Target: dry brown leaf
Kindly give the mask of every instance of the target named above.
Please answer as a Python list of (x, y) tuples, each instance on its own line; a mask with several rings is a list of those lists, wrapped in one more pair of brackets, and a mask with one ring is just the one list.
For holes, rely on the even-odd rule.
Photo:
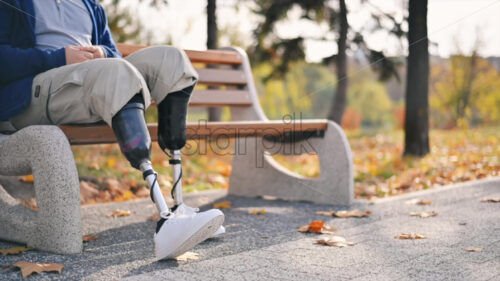
[(23, 246), (19, 247), (16, 247), (4, 249), (0, 249), (0, 253), (5, 256), (6, 255), (16, 255), (30, 250), (31, 249)]
[(116, 210), (114, 210), (111, 214), (107, 215), (114, 218), (119, 217), (129, 216), (131, 215), (131, 211), (126, 210), (122, 210), (118, 209)]
[(221, 202), (215, 203), (213, 204), (213, 208), (222, 209), (228, 209), (232, 208), (230, 202), (231, 201), (223, 201)]
[(432, 203), (432, 201), (430, 200), (420, 200), (415, 204), (420, 205), (431, 205)]
[(329, 216), (333, 216), (335, 215), (335, 211), (331, 210), (332, 211), (317, 211), (316, 214), (320, 215)]
[(252, 210), (248, 211), (249, 214), (256, 215), (263, 215), (267, 213), (265, 209), (260, 209), (262, 210)]
[(469, 247), (465, 248), (466, 251), (471, 252), (479, 252), (483, 251), (483, 249), (479, 247)]
[(429, 211), (431, 212), (412, 212), (411, 211), (410, 216), (417, 216), (423, 218), (433, 217), (438, 215), (437, 212), (433, 211)]
[(484, 198), (479, 201), (483, 202), (498, 203), (500, 202), (500, 197), (493, 197), (491, 198)]
[(416, 198), (416, 199), (409, 200), (405, 202), (406, 204), (417, 205), (431, 205), (432, 203), (432, 201), (430, 200), (425, 200)]
[(60, 264), (52, 263), (35, 263), (23, 261), (19, 261), (12, 265), (19, 268), (20, 268), (23, 278), (25, 279), (32, 274), (36, 272), (36, 273), (40, 274), (43, 272), (52, 272), (56, 271), (60, 274), (61, 273), (64, 266)]
[(426, 236), (414, 233), (403, 233), (401, 234), (394, 237), (394, 238), (406, 240), (404, 239), (424, 239), (428, 238)]
[(314, 221), (309, 224), (310, 225), (305, 225), (298, 228), (299, 233), (300, 232), (307, 233), (305, 232), (320, 234), (331, 234), (338, 231), (337, 229), (332, 227), (328, 225), (324, 225), (324, 221)]
[(80, 191), (81, 197), (84, 201), (87, 199), (95, 197), (99, 195), (99, 187), (96, 185), (94, 183), (85, 181), (81, 181), (80, 184)]
[(18, 177), (19, 180), (26, 183), (33, 183), (34, 181), (34, 177), (31, 173), (31, 175), (22, 176)]
[(148, 220), (154, 221), (158, 221), (160, 219), (160, 215), (157, 213), (154, 214), (148, 217)]
[(316, 240), (316, 243), (319, 244), (330, 246), (341, 247), (352, 246), (355, 244), (352, 242), (347, 242), (345, 238), (338, 236), (333, 236), (331, 237), (323, 238)]
[(198, 260), (199, 258), (199, 254), (192, 252), (187, 252), (183, 254), (174, 258), (178, 261)]
[(82, 238), (83, 242), (87, 242), (89, 241), (96, 240), (97, 238), (97, 236), (93, 235), (84, 235)]
[(330, 210), (332, 211), (317, 211), (316, 214), (321, 215), (329, 216), (333, 216), (341, 218), (360, 217), (364, 217), (369, 215), (371, 212), (367, 210), (368, 211), (361, 211), (357, 209), (353, 210), (349, 210), (351, 211), (344, 210), (338, 211)]

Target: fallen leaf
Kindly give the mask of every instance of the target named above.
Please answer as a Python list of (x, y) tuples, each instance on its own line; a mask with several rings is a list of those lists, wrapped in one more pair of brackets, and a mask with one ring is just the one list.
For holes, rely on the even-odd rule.
[(114, 168), (116, 165), (116, 159), (113, 157), (109, 157), (107, 160), (107, 166), (111, 168)]
[(316, 214), (321, 215), (329, 216), (333, 216), (341, 218), (360, 217), (364, 217), (369, 215), (371, 212), (367, 210), (368, 211), (361, 211), (357, 209), (353, 210), (349, 210), (351, 211), (344, 210), (338, 211), (330, 210), (332, 211), (317, 211)]
[(31, 175), (22, 176), (18, 177), (19, 180), (26, 183), (33, 183), (34, 181), (34, 177), (31, 173)]
[(394, 238), (406, 240), (404, 239), (424, 239), (428, 238), (426, 236), (414, 233), (403, 233), (401, 234), (394, 237)]
[(187, 252), (183, 254), (174, 258), (178, 261), (198, 260), (199, 258), (199, 254), (192, 252)]
[(35, 263), (23, 261), (19, 261), (12, 265), (19, 268), (20, 268), (23, 278), (25, 279), (32, 274), (36, 272), (36, 273), (40, 274), (43, 272), (52, 272), (56, 271), (60, 274), (61, 273), (64, 266), (60, 264), (50, 263)]
[(160, 215), (157, 213), (154, 214), (148, 217), (148, 220), (154, 221), (158, 221), (160, 219)]
[(4, 249), (0, 249), (0, 253), (5, 256), (6, 255), (14, 255), (22, 253), (31, 249), (23, 246), (20, 247), (16, 247)]
[(405, 201), (405, 204), (418, 205), (431, 205), (432, 203), (432, 201), (430, 200), (426, 200), (415, 198), (417, 199), (413, 199), (411, 200)]
[(91, 163), (88, 167), (89, 169), (94, 170), (100, 170), (100, 166), (99, 164), (94, 162), (95, 163)]
[(417, 216), (422, 218), (433, 217), (438, 215), (437, 212), (433, 211), (429, 211), (431, 212), (412, 212), (411, 211), (410, 216)]
[(335, 215), (335, 211), (331, 210), (333, 211), (317, 211), (316, 214), (320, 215), (329, 216), (333, 216)]
[(331, 234), (338, 231), (337, 229), (332, 227), (328, 225), (324, 225), (324, 221), (314, 221), (309, 224), (310, 225), (305, 225), (298, 228), (299, 233), (300, 232), (307, 233), (305, 232), (320, 234)]
[(252, 210), (248, 211), (249, 214), (256, 215), (262, 215), (266, 214), (266, 210), (264, 209), (260, 209), (262, 210)]
[(83, 242), (87, 242), (89, 241), (96, 240), (97, 238), (97, 236), (93, 235), (84, 235), (82, 238)]
[(114, 218), (119, 217), (129, 216), (131, 215), (131, 211), (125, 210), (120, 210), (118, 209), (114, 211), (111, 214), (107, 215)]
[(333, 236), (331, 237), (323, 238), (316, 240), (317, 245), (318, 244), (330, 246), (341, 247), (352, 246), (355, 244), (352, 242), (347, 242), (345, 238), (338, 236)]
[(431, 205), (432, 203), (432, 201), (430, 200), (420, 200), (415, 204), (420, 205)]
[(38, 210), (37, 203), (35, 198), (31, 198), (27, 200), (20, 200), (20, 203), (30, 209), (36, 211)]
[(99, 195), (99, 187), (93, 183), (85, 181), (81, 181), (80, 184), (80, 191), (81, 197), (84, 201), (90, 198), (91, 198), (95, 197)]
[(498, 203), (500, 202), (500, 197), (495, 197), (497, 198), (484, 198), (479, 201), (483, 202)]
[(479, 252), (483, 251), (483, 249), (478, 247), (469, 247), (465, 248), (466, 251), (471, 252)]
[(214, 203), (213, 206), (212, 204), (213, 208), (222, 209), (228, 209), (232, 208), (230, 202), (231, 201), (221, 201), (223, 202)]

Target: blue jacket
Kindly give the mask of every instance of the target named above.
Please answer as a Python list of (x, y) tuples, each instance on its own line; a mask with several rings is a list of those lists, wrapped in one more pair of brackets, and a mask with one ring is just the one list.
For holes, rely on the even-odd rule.
[[(33, 0), (1, 0), (0, 5), (0, 121), (5, 121), (22, 112), (25, 107), (31, 102), (31, 90), (34, 76), (45, 71), (62, 66), (66, 64), (65, 49), (51, 50), (41, 50), (36, 48), (35, 25), (35, 14)], [(83, 0), (89, 11), (93, 24), (92, 44), (103, 46), (107, 57), (121, 57), (111, 36), (104, 10), (96, 0)]]

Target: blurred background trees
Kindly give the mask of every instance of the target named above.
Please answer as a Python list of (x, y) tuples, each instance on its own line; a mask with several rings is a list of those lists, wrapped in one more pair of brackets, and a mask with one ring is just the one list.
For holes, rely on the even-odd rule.
[[(473, 51), (467, 52), (457, 49), (455, 53), (446, 58), (429, 55), (429, 47), (433, 49), (433, 44), (426, 39), (426, 13), (427, 1), (403, 1), (402, 16), (386, 12), (377, 6), (375, 1), (361, 0), (358, 9), (366, 10), (369, 16), (365, 25), (351, 26), (349, 20), (349, 2), (344, 0), (286, 0), (280, 1), (218, 0), (206, 0), (205, 4), (206, 28), (206, 49), (219, 48), (219, 42), (245, 47), (251, 60), (262, 106), (271, 119), (279, 119), (286, 114), (292, 114), (297, 118), (330, 118), (349, 130), (378, 131), (383, 130), (406, 129), (405, 154), (422, 155), (428, 152), (428, 127), (445, 129), (500, 124), (500, 59), (494, 57), (488, 58), (481, 56), (481, 44), (477, 44)], [(162, 8), (169, 9), (169, 3), (163, 0), (153, 1), (141, 0), (134, 3), (117, 0), (103, 0), (114, 37), (119, 42), (126, 42), (147, 44), (151, 42), (172, 43), (168, 33), (161, 38), (154, 37), (150, 26), (134, 14), (134, 5), (150, 6), (153, 11)], [(247, 19), (256, 22), (252, 35), (242, 33), (237, 24), (227, 20), (217, 21), (220, 9), (233, 9), (236, 18), (244, 6), (257, 18)], [(365, 36), (382, 30), (400, 42), (400, 55), (387, 57), (385, 48), (372, 48)], [(321, 42), (332, 51), (319, 62), (306, 61), (307, 41)], [(300, 32), (282, 35), (279, 26), (295, 22), (317, 27), (320, 32)], [(228, 118), (228, 112), (221, 113), (210, 109), (206, 117), (213, 121)]]

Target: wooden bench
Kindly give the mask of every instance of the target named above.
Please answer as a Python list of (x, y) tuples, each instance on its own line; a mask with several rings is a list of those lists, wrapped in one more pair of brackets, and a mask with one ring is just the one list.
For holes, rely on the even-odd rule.
[[(197, 122), (188, 124), (188, 135), (190, 139), (234, 138), (235, 145), (229, 193), (242, 196), (261, 196), (268, 195), (287, 200), (346, 205), (353, 200), (353, 173), (351, 151), (345, 135), (339, 126), (327, 120), (268, 120), (260, 106), (247, 55), (239, 48), (228, 48), (217, 51), (185, 51), (198, 70), (200, 85), (210, 87), (196, 88), (189, 106), (226, 106), (230, 108), (231, 122)], [(0, 186), (0, 235), (0, 239), (26, 244), (30, 247), (62, 254), (79, 253), (82, 249), (82, 228), (80, 204), (80, 191), (78, 175), (70, 144), (78, 145), (116, 142), (112, 129), (104, 125), (83, 126), (30, 126), (10, 135), (0, 135), (0, 175), (15, 176), (33, 173), (35, 179), (34, 186), (38, 208), (36, 212), (23, 206)], [(295, 155), (313, 152), (318, 154), (321, 170), (319, 178), (306, 178), (285, 169), (272, 158), (273, 154)], [(125, 56), (144, 47), (140, 46), (119, 45), (119, 49)], [(152, 139), (157, 140), (157, 124), (148, 124)]]
[[(353, 183), (352, 160), (349, 144), (341, 128), (334, 123), (327, 120), (268, 120), (260, 106), (248, 58), (245, 52), (238, 48), (227, 48), (220, 50), (199, 51), (185, 50), (187, 55), (195, 66), (199, 75), (198, 87), (193, 93), (189, 105), (195, 107), (230, 107), (231, 122), (209, 122), (203, 121), (188, 123), (188, 139), (236, 138), (237, 148), (234, 158), (229, 193), (244, 196), (261, 196), (268, 195), (287, 200), (305, 201), (334, 204), (349, 204), (353, 197)], [(290, 155), (317, 152), (320, 161), (321, 173), (320, 178), (310, 179), (302, 177), (287, 170), (276, 162), (270, 155), (278, 153)], [(113, 131), (108, 125), (94, 125), (92, 126), (60, 126), (72, 145), (111, 143), (116, 141)], [(119, 50), (126, 56), (147, 46), (118, 44)], [(157, 141), (157, 124), (147, 124), (153, 141)]]

